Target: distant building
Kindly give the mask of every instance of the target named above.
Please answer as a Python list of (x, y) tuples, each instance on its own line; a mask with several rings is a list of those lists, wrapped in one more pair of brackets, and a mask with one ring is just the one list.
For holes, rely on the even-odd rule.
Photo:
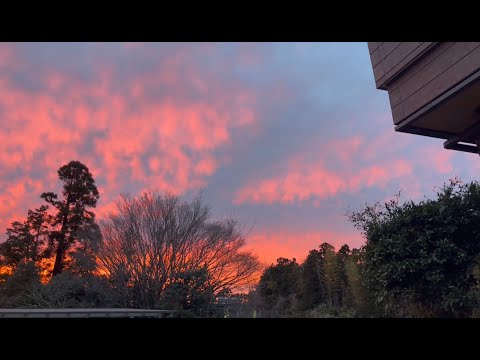
[(393, 119), (396, 131), (444, 139), (444, 148), (449, 149), (477, 153), (480, 149), (480, 42), (369, 42), (368, 44), (375, 81), (377, 88), (388, 91)]

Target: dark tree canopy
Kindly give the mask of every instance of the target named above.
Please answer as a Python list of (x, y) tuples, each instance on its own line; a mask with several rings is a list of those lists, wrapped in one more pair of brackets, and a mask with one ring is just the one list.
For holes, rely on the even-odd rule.
[(438, 190), (436, 198), (432, 200), (427, 199), (418, 203), (411, 201), (400, 204), (398, 197), (384, 204), (376, 203), (359, 212), (349, 213), (350, 220), (362, 231), (367, 240), (364, 250), (365, 281), (373, 292), (375, 301), (388, 316), (442, 316), (470, 316), (473, 310), (478, 307), (478, 280), (475, 276), (480, 254), (480, 184), (476, 182), (464, 184), (457, 180), (453, 180)]
[(310, 251), (302, 266), (300, 302), (300, 308), (304, 310), (313, 308), (321, 304), (325, 304), (331, 307), (342, 307), (347, 296), (348, 280), (346, 269), (346, 263), (350, 255), (350, 250), (348, 245), (343, 245), (336, 253), (333, 246), (327, 243), (322, 243), (319, 248)]
[(358, 249), (350, 250), (349, 245), (343, 245), (337, 252), (331, 244), (324, 242), (316, 249), (311, 250), (301, 264), (297, 264), (296, 259), (279, 258), (276, 264), (265, 269), (255, 290), (250, 293), (249, 302), (268, 317), (284, 316), (297, 317), (367, 317), (375, 315), (374, 309), (369, 306), (370, 299), (369, 294), (363, 282), (362, 250)]
[(322, 264), (319, 251), (316, 249), (312, 249), (309, 253), (303, 264), (301, 271), (301, 282), (300, 305), (300, 310), (305, 310), (310, 309), (322, 302), (323, 298), (322, 290), (319, 273), (319, 268)]
[(299, 265), (296, 261), (296, 259), (290, 260), (286, 258), (279, 258), (276, 265), (272, 265), (265, 270), (262, 275), (258, 287), (259, 293), (264, 299), (268, 309), (277, 311), (281, 315), (287, 315), (291, 312), (292, 304), (295, 300), (300, 277), (300, 269)]
[(59, 201), (57, 194), (50, 192), (42, 193), (41, 197), (55, 208), (57, 212), (53, 218), (52, 225), (55, 229), (50, 234), (51, 243), (55, 248), (55, 262), (53, 270), (53, 277), (63, 271), (65, 267), (65, 256), (71, 245), (78, 239), (77, 232), (84, 224), (93, 224), (95, 220), (95, 216), (93, 212), (86, 209), (95, 207), (99, 198), (99, 194), (92, 175), (87, 167), (79, 161), (72, 161), (62, 167), (58, 171), (59, 178), (63, 183), (63, 187), (62, 191), (63, 199)]
[(167, 285), (161, 298), (162, 307), (178, 311), (180, 316), (189, 316), (187, 317), (202, 316), (206, 317), (210, 316), (210, 309), (214, 299), (214, 290), (209, 277), (208, 269), (202, 267), (201, 269), (179, 273), (175, 282)]
[(10, 228), (7, 229), (7, 239), (4, 243), (0, 244), (0, 254), (3, 258), (4, 264), (15, 269), (20, 265), (30, 262), (34, 264), (43, 258), (48, 257), (48, 252), (46, 248), (48, 232), (48, 222), (50, 218), (47, 212), (49, 206), (42, 206), (34, 211), (29, 210), (26, 222), (20, 222), (16, 221), (12, 223)]

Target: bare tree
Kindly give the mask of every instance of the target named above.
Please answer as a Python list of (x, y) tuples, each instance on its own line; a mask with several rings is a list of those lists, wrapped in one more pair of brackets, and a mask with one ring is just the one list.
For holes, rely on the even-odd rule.
[(118, 293), (118, 298), (123, 300), (122, 306), (136, 306), (154, 308), (160, 306), (162, 294), (168, 286), (174, 284), (185, 274), (206, 269), (209, 289), (214, 294), (230, 289), (236, 289), (250, 284), (261, 269), (260, 263), (254, 255), (241, 249), (246, 242), (237, 222), (230, 220), (210, 221), (211, 212), (209, 207), (205, 205), (200, 196), (189, 202), (170, 194), (163, 195), (155, 191), (149, 191), (136, 198), (123, 194), (116, 204), (117, 210), (100, 223), (103, 241), (100, 246), (98, 258), (101, 270), (105, 273)]

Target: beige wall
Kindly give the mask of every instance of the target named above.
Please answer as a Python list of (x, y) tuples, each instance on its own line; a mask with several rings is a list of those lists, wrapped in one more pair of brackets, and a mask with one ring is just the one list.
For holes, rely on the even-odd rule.
[(377, 88), (387, 90), (389, 94), (394, 124), (397, 124), (441, 95), (476, 71), (480, 69), (480, 42), (442, 42), (438, 43), (430, 42), (369, 42), (368, 45)]

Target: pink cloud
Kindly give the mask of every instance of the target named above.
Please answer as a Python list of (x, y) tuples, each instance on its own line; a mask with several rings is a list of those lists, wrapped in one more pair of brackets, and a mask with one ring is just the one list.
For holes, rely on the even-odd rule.
[[(252, 180), (245, 186), (236, 192), (233, 203), (239, 204), (248, 202), (253, 203), (283, 203), (300, 202), (313, 199), (315, 204), (319, 205), (319, 200), (334, 196), (340, 193), (353, 193), (364, 188), (373, 187), (384, 188), (391, 181), (397, 179), (404, 179), (412, 175), (413, 169), (411, 163), (404, 159), (398, 158), (391, 159), (387, 158), (375, 159), (374, 164), (361, 166), (355, 164), (355, 159), (362, 158), (361, 146), (366, 142), (357, 136), (338, 140), (329, 144), (325, 144), (324, 148), (329, 150), (328, 155), (320, 155), (313, 158), (308, 157), (310, 151), (306, 154), (299, 153), (295, 154), (287, 161), (284, 170), (277, 175), (257, 180)], [(334, 167), (327, 166), (327, 156), (331, 158), (339, 157)], [(325, 154), (321, 151), (316, 151), (317, 154)]]
[(455, 153), (452, 151), (448, 151), (443, 149), (439, 147), (425, 147), (419, 154), (419, 156), (424, 162), (429, 164), (433, 167), (435, 171), (441, 174), (447, 174), (453, 172), (453, 166), (451, 161)]
[[(111, 208), (109, 204), (122, 192), (129, 192), (133, 181), (137, 190), (153, 188), (179, 193), (202, 187), (226, 157), (215, 151), (230, 146), (232, 129), (254, 127), (256, 122), (254, 110), (255, 95), (238, 85), (227, 88), (209, 74), (204, 74), (196, 68), (195, 59), (181, 47), (176, 48), (150, 71), (129, 73), (128, 85), (119, 90), (115, 64), (95, 57), (89, 70), (96, 75), (89, 80), (69, 72), (50, 68), (35, 72), (8, 46), (1, 44), (0, 49), (0, 66), (21, 72), (29, 79), (40, 81), (44, 89), (39, 92), (13, 85), (12, 80), (0, 79), (0, 109), (3, 109), (0, 136), (0, 174), (5, 181), (0, 180), (0, 229), (5, 229), (13, 215), (25, 217), (28, 209), (41, 203), (39, 196), (42, 191), (59, 191), (56, 169), (71, 160), (80, 160), (88, 166), (101, 186), (101, 198), (98, 211), (104, 213)], [(182, 78), (183, 74), (189, 74), (195, 91), (205, 96), (192, 98), (185, 82)], [(148, 92), (157, 91), (160, 85), (169, 91), (165, 96), (152, 97)], [(136, 44), (126, 44), (128, 51), (140, 50)], [(27, 191), (25, 186), (30, 181), (32, 185)], [(149, 56), (147, 49), (143, 56)]]
[[(329, 220), (314, 218), (327, 199), (337, 198), (339, 203), (346, 203), (352, 197), (341, 197), (376, 191), (374, 201), (392, 196), (392, 184), (403, 186), (403, 196), (420, 198), (431, 185), (424, 180), (439, 175), (447, 178), (453, 170), (455, 155), (442, 149), (427, 146), (410, 148), (415, 136), (395, 133), (391, 127), (383, 132), (376, 130), (391, 124), (390, 116), (370, 116), (363, 132), (338, 138), (328, 137), (334, 131), (309, 123), (310, 110), (321, 110), (343, 122), (346, 97), (334, 92), (325, 104), (310, 104), (313, 83), (319, 83), (309, 72), (307, 82), (296, 65), (283, 74), (276, 71), (289, 67), (276, 59), (268, 45), (244, 44), (232, 50), (236, 64), (224, 60), (217, 44), (179, 44), (150, 45), (133, 43), (124, 45), (108, 44), (79, 45), (86, 53), (79, 52), (78, 59), (58, 45), (42, 45), (29, 52), (26, 45), (0, 44), (0, 215), (0, 239), (11, 221), (24, 219), (28, 209), (41, 205), (40, 192), (60, 190), (56, 170), (70, 160), (80, 160), (88, 166), (96, 179), (101, 196), (96, 212), (100, 218), (114, 209), (113, 201), (123, 192), (137, 193), (152, 188), (179, 194), (205, 187), (221, 168), (230, 167), (225, 186), (215, 194), (231, 201), (235, 180), (244, 181), (233, 195), (235, 204), (264, 203), (272, 205), (267, 211), (285, 211), (281, 218), (290, 231), (281, 231), (277, 228), (258, 231), (248, 238), (248, 244), (267, 262), (274, 262), (279, 256), (302, 258), (324, 240), (340, 247), (344, 242), (357, 247), (362, 241), (357, 232), (313, 231), (295, 230), (285, 215), (297, 207), (275, 207), (276, 204), (312, 204), (318, 208), (301, 222), (330, 229)], [(269, 133), (276, 124), (278, 114), (303, 101), (309, 106), (299, 117), (297, 126), (319, 133), (293, 132), (286, 146), (299, 146), (285, 158), (268, 154), (257, 154), (270, 145), (284, 145)], [(312, 48), (301, 45), (299, 52), (310, 59)], [(468, 167), (474, 177), (478, 162), (475, 157)], [(272, 74), (259, 73), (261, 62), (268, 66)], [(244, 163), (239, 159), (244, 152), (253, 157)], [(249, 211), (249, 207), (238, 207), (234, 211)], [(326, 127), (336, 123), (329, 117)], [(252, 136), (259, 136), (259, 141), (251, 141)], [(328, 71), (315, 65), (315, 70)], [(232, 147), (233, 139), (241, 140)], [(37, 52), (42, 56), (27, 56)], [(263, 214), (255, 221), (262, 222)]]

